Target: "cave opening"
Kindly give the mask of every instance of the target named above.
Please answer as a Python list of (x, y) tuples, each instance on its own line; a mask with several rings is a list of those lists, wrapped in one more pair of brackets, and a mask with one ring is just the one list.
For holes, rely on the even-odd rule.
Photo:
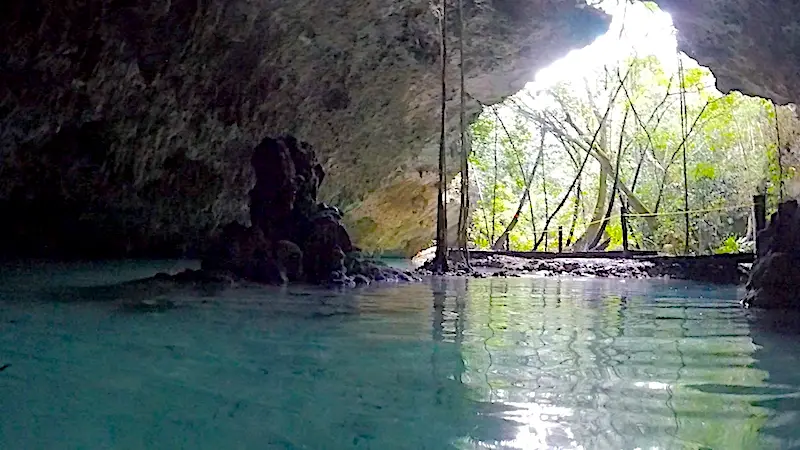
[(720, 93), (713, 73), (680, 50), (671, 17), (653, 2), (606, 2), (596, 5), (612, 17), (608, 32), (543, 69), (521, 91), (498, 104), (487, 107), (472, 125), (472, 239), (475, 249), (508, 249), (524, 251), (558, 251), (623, 250), (623, 212), (631, 248), (677, 255), (694, 255), (754, 252), (756, 233), (752, 210), (754, 195), (766, 195), (768, 214), (775, 212), (781, 201), (798, 196), (797, 161), (793, 151), (800, 133), (800, 124), (793, 105), (775, 105), (772, 101), (736, 92)]

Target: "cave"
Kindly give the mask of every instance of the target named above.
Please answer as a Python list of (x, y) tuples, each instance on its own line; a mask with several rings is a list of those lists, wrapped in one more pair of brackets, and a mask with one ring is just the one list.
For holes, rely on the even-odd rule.
[[(172, 0), (8, 0), (0, 4), (0, 407), (1, 448), (399, 448), (788, 448), (798, 443), (800, 318), (796, 311), (800, 274), (800, 212), (796, 201), (782, 202), (761, 235), (746, 305), (785, 308), (778, 311), (741, 308), (742, 288), (665, 279), (432, 276), (374, 263), (365, 256), (398, 255), (406, 258), (431, 245), (436, 230), (441, 80), (439, 11), (430, 0)], [(462, 0), (466, 32), (446, 38), (451, 50), (463, 42), (467, 121), (521, 91), (537, 71), (606, 33), (611, 18), (583, 0)], [(674, 21), (680, 50), (713, 71), (719, 90), (761, 97), (782, 105), (800, 102), (800, 2), (657, 0)], [(459, 57), (452, 51), (446, 60), (446, 180), (458, 178)], [(452, 235), (459, 210), (447, 210)], [(442, 19), (456, 30), (454, 9)]]
[[(379, 1), (357, 7), (343, 0), (320, 11), (306, 3), (262, 2), (176, 2), (162, 7), (141, 2), (93, 1), (69, 2), (11, 2), (2, 7), (0, 94), (0, 212), (0, 256), (70, 259), (197, 257), (208, 252), (212, 239), (229, 223), (249, 223), (249, 196), (256, 179), (249, 157), (260, 141), (289, 134), (314, 147), (326, 176), (319, 192), (320, 202), (337, 206), (355, 247), (368, 253), (410, 256), (431, 244), (436, 221), (438, 81), (440, 62), (437, 12), (426, 1), (387, 5)], [(534, 73), (573, 49), (587, 45), (608, 28), (609, 16), (580, 2), (475, 1), (464, 3), (465, 36), (448, 36), (450, 48), (463, 43), (467, 119), (472, 122), (485, 107), (498, 103), (523, 88)], [(712, 69), (719, 89), (767, 98), (784, 105), (797, 99), (798, 85), (791, 62), (797, 57), (795, 7), (787, 1), (766, 9), (743, 2), (726, 1), (710, 4), (665, 0), (658, 4), (673, 17), (682, 51)], [(458, 93), (457, 78), (460, 62), (452, 51), (448, 57), (446, 134), (449, 148), (449, 176), (457, 174)], [(449, 205), (450, 236), (454, 236), (458, 210)], [(452, 9), (445, 20), (455, 30)]]
[[(247, 222), (247, 198), (255, 178), (249, 164), (251, 151), (264, 138), (290, 134), (314, 146), (328, 175), (321, 188), (321, 199), (340, 208), (357, 245), (366, 250), (412, 254), (430, 243), (435, 213), (437, 122), (438, 23), (427, 2), (355, 4), (339, 0), (321, 10), (309, 2), (176, 2), (163, 7), (135, 1), (35, 2), (8, 2), (2, 10), (2, 70), (0, 196), (3, 217), (2, 248), (5, 255), (72, 257), (175, 256), (192, 252), (209, 235), (231, 221)], [(554, 4), (475, 1), (464, 5), (471, 32), (465, 45), (472, 56), (465, 62), (470, 117), (477, 115), (481, 104), (492, 104), (520, 89), (534, 71), (604, 32), (606, 20), (600, 13), (565, 2)], [(456, 116), (447, 122), (451, 135), (457, 131)], [(20, 198), (36, 207), (20, 208)], [(457, 103), (454, 90), (448, 103)]]
[[(9, 2), (3, 6), (1, 38), (2, 60), (0, 200), (4, 254), (70, 257), (177, 255), (195, 250), (203, 238), (232, 220), (247, 220), (246, 201), (254, 177), (248, 165), (250, 152), (263, 137), (292, 134), (316, 147), (328, 176), (321, 190), (322, 199), (341, 208), (356, 243), (366, 250), (413, 254), (431, 242), (435, 211), (438, 42), (436, 18), (426, 2), (356, 6), (344, 1), (328, 5), (324, 12), (303, 2), (178, 2), (162, 7), (141, 2), (93, 1), (69, 2)], [(535, 72), (572, 49), (584, 46), (605, 30), (608, 19), (594, 9), (567, 2), (513, 2), (499, 0), (466, 2), (465, 70), (469, 117), (519, 90)], [(715, 72), (721, 91), (736, 90), (786, 103), (797, 99), (798, 87), (791, 64), (798, 52), (792, 23), (796, 7), (788, 1), (764, 11), (743, 1), (708, 4), (667, 0), (659, 4), (674, 16), (682, 49)], [(456, 142), (457, 114), (448, 118), (449, 142)], [(451, 55), (450, 72), (454, 87), (458, 61)], [(455, 108), (457, 93), (451, 88), (447, 106)]]
[[(431, 242), (435, 220), (438, 24), (427, 2), (352, 4), (343, 0), (320, 10), (305, 2), (173, 2), (163, 7), (142, 2), (91, 1), (70, 2), (7, 2), (2, 11), (0, 98), (2, 245), (4, 255), (72, 257), (173, 256), (194, 252), (207, 236), (233, 220), (247, 221), (247, 194), (254, 181), (248, 155), (264, 137), (291, 134), (315, 147), (328, 176), (321, 188), (322, 200), (340, 207), (356, 244), (365, 250), (413, 254)], [(535, 71), (603, 33), (609, 20), (596, 10), (572, 2), (496, 1), (466, 1), (465, 70), (469, 117), (521, 89)], [(736, 90), (786, 103), (797, 99), (798, 86), (791, 63), (798, 54), (792, 19), (797, 8), (787, 1), (768, 9), (732, 1), (709, 4), (667, 0), (659, 4), (673, 16), (683, 50), (714, 71), (721, 91)], [(458, 114), (450, 114), (447, 125), (452, 144), (456, 141)], [(451, 54), (449, 74), (455, 87), (458, 62)], [(456, 108), (456, 89), (450, 89), (447, 108)]]

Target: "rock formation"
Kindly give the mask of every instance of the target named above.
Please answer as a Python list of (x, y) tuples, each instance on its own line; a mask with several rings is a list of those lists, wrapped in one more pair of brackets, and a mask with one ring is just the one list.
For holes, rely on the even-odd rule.
[[(226, 225), (215, 239), (203, 259), (201, 272), (194, 273), (190, 279), (240, 279), (269, 284), (283, 284), (289, 281), (303, 281), (318, 284), (353, 286), (358, 283), (366, 284), (374, 280), (412, 280), (411, 275), (360, 257), (341, 221), (342, 217), (338, 208), (317, 202), (317, 192), (325, 174), (311, 146), (290, 136), (278, 138), (265, 138), (255, 149), (251, 159), (256, 181), (249, 194), (250, 227), (236, 222)], [(346, 264), (346, 256), (350, 261), (349, 268)]]
[(718, 88), (724, 92), (736, 90), (747, 94), (768, 98), (782, 104), (800, 101), (800, 79), (797, 75), (800, 58), (800, 3), (793, 0), (720, 0), (708, 1), (686, 0), (657, 0), (658, 5), (670, 14), (677, 29), (680, 48), (703, 65), (709, 67), (717, 79)]
[(778, 211), (771, 216), (768, 226), (757, 235), (758, 254), (747, 285), (747, 295), (743, 301), (744, 305), (762, 308), (800, 308), (800, 213), (796, 199), (779, 205)]
[[(431, 241), (434, 222), (438, 109), (439, 42), (437, 17), (428, 0), (174, 0), (167, 3), (137, 0), (5, 0), (0, 6), (0, 180), (0, 213), (5, 251), (86, 256), (82, 249), (93, 248), (107, 256), (167, 254), (178, 255), (233, 220), (247, 221), (248, 192), (255, 179), (248, 160), (266, 129), (272, 136), (290, 134), (312, 144), (329, 176), (319, 189), (322, 200), (341, 206), (356, 243), (367, 249), (419, 250)], [(590, 8), (579, 8), (575, 1), (465, 0), (468, 34), (465, 38), (468, 115), (474, 116), (483, 104), (493, 104), (523, 87), (537, 70), (574, 48), (587, 44), (606, 29), (608, 19)], [(456, 141), (458, 93), (449, 91), (451, 143)], [(450, 86), (458, 86), (457, 55), (449, 61)], [(36, 214), (26, 212), (28, 204), (42, 206)]]

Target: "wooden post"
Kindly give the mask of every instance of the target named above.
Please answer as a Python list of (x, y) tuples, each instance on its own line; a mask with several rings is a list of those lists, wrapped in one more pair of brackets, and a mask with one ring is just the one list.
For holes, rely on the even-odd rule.
[(760, 232), (766, 228), (766, 196), (763, 194), (758, 194), (753, 196), (753, 208), (755, 223), (755, 255), (757, 257), (761, 249), (761, 245), (759, 237)]
[(623, 203), (620, 207), (620, 214), (622, 233), (622, 238), (623, 250), (626, 255), (629, 251), (628, 235), (627, 212), (627, 206)]
[(563, 226), (559, 226), (558, 229), (558, 253), (562, 253), (563, 251)]

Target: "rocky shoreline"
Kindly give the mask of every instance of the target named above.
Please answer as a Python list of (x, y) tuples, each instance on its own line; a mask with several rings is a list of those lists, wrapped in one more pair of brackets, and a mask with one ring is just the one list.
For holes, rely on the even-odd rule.
[[(742, 284), (747, 280), (748, 265), (739, 263), (736, 259), (723, 257), (715, 258), (682, 258), (662, 257), (634, 258), (586, 257), (530, 258), (497, 253), (492, 255), (476, 255), (471, 257), (471, 269), (458, 261), (451, 261), (452, 270), (446, 275), (482, 277), (561, 276), (639, 279), (661, 278), (691, 280), (723, 284)], [(431, 274), (430, 267), (427, 262), (420, 268), (420, 273)]]

